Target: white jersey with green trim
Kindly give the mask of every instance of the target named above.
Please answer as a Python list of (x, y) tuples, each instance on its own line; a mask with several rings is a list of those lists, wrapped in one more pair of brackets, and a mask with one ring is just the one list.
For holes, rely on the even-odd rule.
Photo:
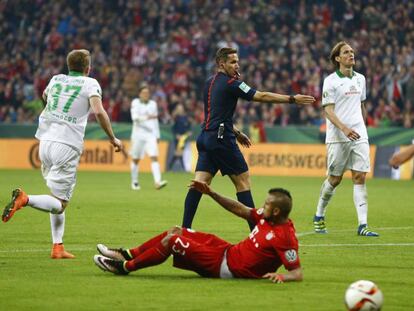
[(84, 76), (76, 72), (70, 72), (69, 75), (61, 74), (53, 76), (44, 92), (47, 98), (47, 104), (40, 116), (38, 128), (35, 137), (40, 140), (60, 142), (72, 146), (81, 152), (83, 148), (83, 141), (90, 109), (89, 99), (94, 96), (101, 97), (102, 91), (98, 81), (92, 78)]
[(133, 122), (133, 126), (131, 136), (132, 139), (136, 138), (155, 137), (159, 140), (160, 136), (159, 125), (158, 118), (153, 118), (158, 116), (158, 109), (157, 104), (154, 100), (150, 100), (147, 102), (143, 102), (138, 98), (134, 98), (131, 103), (131, 118)]
[[(366, 99), (366, 81), (364, 76), (354, 71), (352, 77), (345, 77), (340, 71), (336, 71), (325, 78), (323, 85), (322, 102), (322, 106), (334, 105), (334, 111), (339, 120), (348, 127), (357, 132), (361, 136), (360, 140), (368, 140), (367, 130), (365, 124), (362, 113), (361, 103)], [(327, 119), (326, 143), (345, 142), (351, 141), (343, 134), (343, 132)]]

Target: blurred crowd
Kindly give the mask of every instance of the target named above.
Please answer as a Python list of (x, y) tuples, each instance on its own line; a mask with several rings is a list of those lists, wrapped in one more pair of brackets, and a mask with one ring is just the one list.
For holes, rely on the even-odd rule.
[(407, 0), (350, 0), (320, 1), (290, 0), (164, 0), (139, 1), (129, 0), (62, 0), (58, 1), (34, 0), (0, 0), (0, 123), (34, 123), (43, 106), (40, 97), (50, 78), (55, 74), (67, 72), (65, 58), (69, 50), (80, 48), (89, 49), (92, 53), (93, 68), (91, 74), (102, 85), (104, 105), (113, 122), (130, 122), (130, 102), (137, 94), (139, 83), (146, 81), (150, 86), (153, 97), (159, 104), (160, 123), (173, 124), (173, 112), (178, 104), (182, 104), (187, 115), (195, 125), (203, 121), (202, 91), (205, 79), (215, 70), (214, 54), (218, 47), (229, 46), (239, 49), (242, 79), (256, 89), (291, 94), (299, 93), (314, 95), (318, 100), (313, 106), (303, 107), (240, 102), (235, 115), (239, 124), (254, 124), (259, 128), (275, 125), (321, 125), (324, 121), (320, 102), (323, 79), (334, 70), (328, 60), (330, 50), (336, 42), (343, 39), (349, 42), (356, 52), (356, 70), (367, 77), (367, 95), (368, 125), (374, 127), (398, 126), (413, 127), (414, 117), (414, 2)]

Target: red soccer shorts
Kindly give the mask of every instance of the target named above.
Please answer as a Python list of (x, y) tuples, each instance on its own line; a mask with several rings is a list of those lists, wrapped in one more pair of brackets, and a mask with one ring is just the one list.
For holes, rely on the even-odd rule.
[(226, 249), (232, 245), (214, 235), (200, 232), (196, 232), (183, 228), (183, 232), (182, 235), (174, 235), (170, 240), (169, 245), (174, 258), (173, 265), (178, 268), (193, 271), (204, 277), (220, 277), (220, 266)]

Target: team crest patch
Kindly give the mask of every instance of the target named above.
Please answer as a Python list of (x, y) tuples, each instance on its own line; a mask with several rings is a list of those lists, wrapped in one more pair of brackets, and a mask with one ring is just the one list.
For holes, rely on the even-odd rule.
[(259, 215), (262, 215), (264, 210), (263, 208), (259, 208), (257, 211), (258, 216)]
[(265, 239), (266, 237), (266, 241), (267, 239), (268, 241), (274, 238), (275, 236), (274, 232), (272, 231), (271, 231), (266, 235)]
[(248, 93), (251, 88), (245, 83), (243, 81), (239, 86), (239, 87), (243, 92)]
[(297, 259), (297, 252), (293, 249), (289, 250), (285, 252), (285, 257), (288, 262), (295, 262)]
[(328, 93), (326, 90), (324, 93), (323, 91), (323, 98), (327, 98), (329, 94)]

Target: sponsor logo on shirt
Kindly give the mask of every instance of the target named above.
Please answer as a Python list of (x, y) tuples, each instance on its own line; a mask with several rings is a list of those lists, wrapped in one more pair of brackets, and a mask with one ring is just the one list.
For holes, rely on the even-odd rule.
[(293, 249), (289, 250), (285, 252), (285, 257), (288, 262), (295, 262), (297, 259), (297, 252)]
[(251, 88), (245, 83), (243, 81), (239, 86), (239, 87), (243, 92), (248, 93)]
[(360, 94), (360, 91), (353, 85), (352, 85), (347, 93), (346, 91), (345, 94), (346, 95), (353, 95)]

